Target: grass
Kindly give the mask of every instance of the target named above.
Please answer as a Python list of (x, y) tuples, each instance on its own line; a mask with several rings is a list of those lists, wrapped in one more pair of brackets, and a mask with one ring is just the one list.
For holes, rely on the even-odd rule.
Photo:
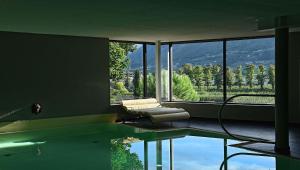
[[(263, 90), (259, 87), (261, 86), (255, 86), (252, 88), (247, 87), (249, 86), (243, 86), (240, 88), (237, 86), (232, 86), (232, 88), (231, 89), (227, 88), (227, 97), (230, 97), (234, 95), (241, 94), (275, 94), (274, 90), (272, 90), (271, 85), (265, 85)], [(197, 87), (195, 87), (200, 97), (199, 102), (219, 102), (223, 102), (223, 89), (217, 89), (216, 86), (210, 86), (208, 89), (204, 86), (201, 91), (200, 89), (199, 91)], [(276, 100), (272, 97), (239, 97), (232, 100), (233, 103), (256, 104), (274, 104)], [(118, 94), (120, 95), (112, 95), (111, 93), (111, 103), (119, 103), (119, 101), (127, 99), (134, 99), (133, 93), (129, 91), (129, 93), (125, 95)], [(173, 98), (174, 101), (182, 101), (182, 99), (175, 99)], [(197, 102), (199, 101), (186, 101), (189, 102)]]
[[(241, 94), (274, 94), (274, 89), (273, 91), (270, 85), (265, 85), (263, 90), (259, 87), (261, 86), (255, 86), (252, 88), (247, 87), (249, 86), (243, 86), (240, 88), (237, 86), (233, 86), (231, 89), (227, 88), (227, 97), (230, 97), (234, 95)], [(207, 89), (208, 88), (204, 87), (205, 90), (198, 90), (199, 96), (200, 94), (200, 100), (198, 101), (218, 102), (222, 102), (223, 100), (223, 89), (217, 89), (216, 86), (211, 86)], [(274, 104), (275, 101), (273, 97), (251, 97), (247, 96), (249, 97), (240, 97), (236, 98), (231, 102), (238, 103), (257, 104)]]

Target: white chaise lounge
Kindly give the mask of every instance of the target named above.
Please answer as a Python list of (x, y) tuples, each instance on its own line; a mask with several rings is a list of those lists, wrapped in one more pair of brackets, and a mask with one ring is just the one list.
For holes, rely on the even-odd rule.
[(190, 114), (188, 112), (181, 108), (175, 108), (163, 107), (159, 104), (157, 100), (153, 98), (148, 98), (150, 99), (143, 99), (127, 100), (123, 100), (121, 104), (125, 108), (126, 112), (132, 116), (137, 117), (148, 117), (153, 123), (165, 121), (170, 121), (188, 119), (190, 118)]

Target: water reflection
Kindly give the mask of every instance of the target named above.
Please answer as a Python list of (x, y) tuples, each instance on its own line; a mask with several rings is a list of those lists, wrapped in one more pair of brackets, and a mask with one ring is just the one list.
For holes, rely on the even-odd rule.
[[(142, 164), (143, 165), (138, 167), (147, 170), (188, 170), (219, 170), (221, 164), (224, 170), (230, 169), (231, 170), (272, 170), (276, 169), (276, 159), (267, 155), (253, 155), (257, 153), (233, 147), (227, 146), (227, 139), (214, 138), (208, 137), (186, 136), (184, 137), (156, 140), (139, 140), (132, 142), (128, 148), (129, 152), (135, 155), (130, 159), (138, 159), (139, 161), (134, 160), (130, 163)], [(243, 152), (249, 155), (241, 155), (233, 157), (226, 161), (226, 158), (232, 154), (238, 153)], [(234, 141), (229, 140), (228, 143), (233, 143)]]
[[(100, 125), (95, 125), (53, 129), (20, 133), (2, 134), (0, 140), (0, 169), (11, 170), (21, 169), (26, 170), (38, 169), (49, 170), (57, 169), (88, 170), (102, 169), (105, 170), (159, 170), (157, 169), (166, 170), (218, 170), (224, 159), (233, 154), (241, 152), (255, 153), (242, 149), (226, 146), (237, 142), (232, 140), (223, 139), (223, 135), (184, 129), (171, 131), (157, 132), (120, 125), (102, 124)], [(273, 157), (240, 155), (231, 158), (224, 162), (224, 169), (232, 170), (300, 170), (300, 161), (284, 157)], [(48, 141), (45, 143), (33, 142), (35, 141)]]
[[(224, 159), (219, 169), (221, 170), (225, 169), (223, 170), (227, 170), (228, 168), (228, 163), (229, 159), (231, 159), (235, 157), (242, 156), (249, 156), (264, 157), (273, 157), (272, 155), (266, 154), (246, 152), (238, 152), (240, 153), (235, 153), (224, 158)], [(251, 167), (251, 169), (255, 168), (255, 169), (259, 168), (257, 169), (261, 169), (261, 167)], [(245, 169), (247, 169), (247, 167), (242, 168)]]
[(133, 152), (130, 152), (131, 144), (128, 142), (125, 141), (128, 139), (115, 139), (111, 141), (112, 151), (112, 169), (115, 170), (120, 170), (124, 169), (133, 170), (144, 170), (143, 165), (141, 160), (139, 160), (138, 154)]

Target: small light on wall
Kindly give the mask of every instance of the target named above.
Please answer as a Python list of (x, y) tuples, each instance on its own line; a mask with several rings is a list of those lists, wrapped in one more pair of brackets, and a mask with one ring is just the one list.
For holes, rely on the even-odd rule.
[(36, 114), (36, 115), (42, 112), (42, 108), (41, 104), (37, 103), (33, 103), (35, 104), (32, 104), (31, 111), (32, 109), (32, 113)]

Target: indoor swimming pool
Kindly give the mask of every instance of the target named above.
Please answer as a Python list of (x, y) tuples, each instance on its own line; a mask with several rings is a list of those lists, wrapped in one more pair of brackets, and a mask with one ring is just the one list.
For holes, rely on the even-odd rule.
[[(221, 168), (231, 170), (295, 170), (300, 168), (300, 160), (279, 156), (273, 156), (229, 146), (231, 144), (239, 143), (238, 141), (227, 139), (224, 135), (211, 132), (188, 129), (179, 129), (159, 131), (151, 131), (122, 124), (104, 123), (92, 123), (56, 128), (9, 133), (2, 133), (0, 136), (0, 170), (16, 170), (20, 169), (25, 170), (86, 170), (179, 170), (217, 170)], [(231, 157), (232, 154), (236, 154), (236, 156)]]

